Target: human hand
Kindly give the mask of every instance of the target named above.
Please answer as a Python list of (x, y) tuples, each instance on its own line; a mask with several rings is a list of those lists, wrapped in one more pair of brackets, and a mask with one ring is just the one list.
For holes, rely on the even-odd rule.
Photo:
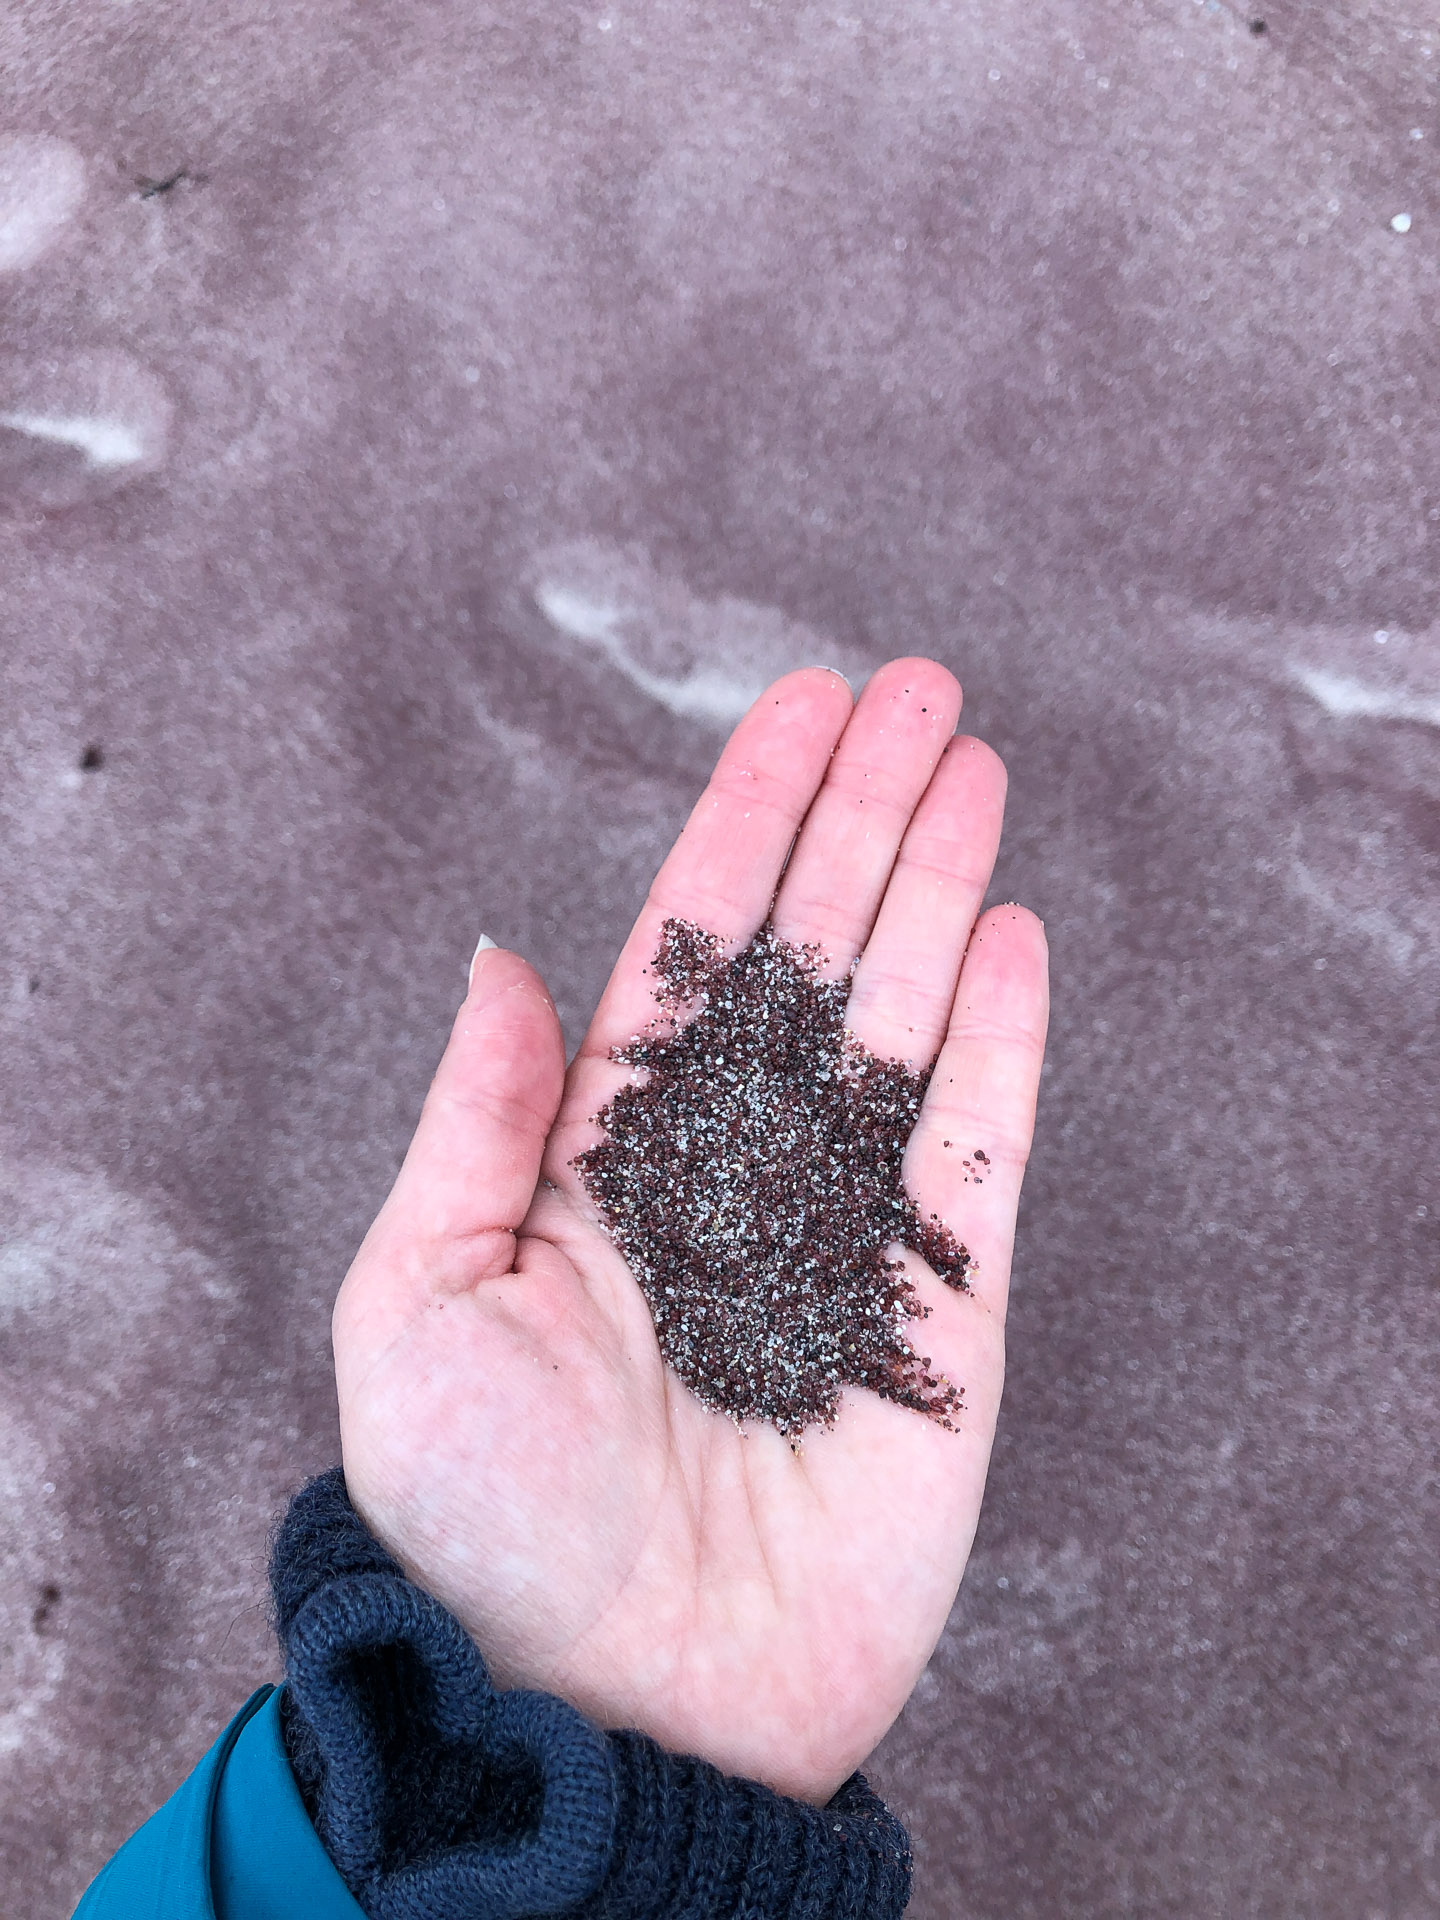
[[(839, 676), (808, 668), (777, 682), (742, 720), (651, 891), (568, 1075), (554, 1007), (533, 968), (500, 948), (481, 954), (398, 1180), (357, 1255), (335, 1305), (334, 1338), (345, 1477), (358, 1512), (411, 1575), (466, 1624), (499, 1682), (560, 1694), (604, 1726), (640, 1728), (665, 1746), (823, 1805), (891, 1726), (938, 1639), (966, 1563), (981, 1500), (1003, 1375), (1003, 1322), (1016, 1208), (1031, 1135), (1047, 1012), (1045, 938), (1033, 914), (1007, 905), (976, 919), (998, 846), (1006, 776), (991, 749), (953, 734), (961, 689), (935, 662), (902, 659), (876, 673), (855, 704)], [(666, 917), (697, 922), (739, 949), (767, 917), (780, 936), (822, 946), (837, 977), (859, 956), (846, 1021), (871, 1051), (922, 1067), (942, 1053), (904, 1159), (904, 1182), (923, 1213), (936, 1211), (973, 1253), (972, 1293), (953, 1292), (912, 1254), (906, 1269), (929, 1309), (922, 1342), (936, 1369), (965, 1390), (957, 1430), (850, 1387), (833, 1428), (807, 1431), (798, 1452), (772, 1427), (738, 1427), (697, 1400), (661, 1360), (647, 1304), (570, 1163), (598, 1135), (593, 1118), (631, 1072), (609, 1056), (656, 1016), (651, 965)], [(990, 1156), (984, 1185), (966, 1184), (948, 1139)]]

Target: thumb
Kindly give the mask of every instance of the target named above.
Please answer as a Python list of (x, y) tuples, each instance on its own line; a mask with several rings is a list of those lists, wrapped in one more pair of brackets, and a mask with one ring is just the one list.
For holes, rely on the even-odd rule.
[(519, 955), (482, 943), (472, 963), (469, 988), (426, 1099), (416, 1131), (397, 1180), (373, 1231), (403, 1249), (402, 1270), (469, 1285), (511, 1270), (516, 1234), (529, 1208), (539, 1176), (542, 1154), (562, 1096), (565, 1066), (563, 1039), (553, 1002), (539, 974)]

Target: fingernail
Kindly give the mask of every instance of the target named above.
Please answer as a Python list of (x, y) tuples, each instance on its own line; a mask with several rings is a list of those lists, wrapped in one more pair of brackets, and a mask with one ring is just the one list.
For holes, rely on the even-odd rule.
[(470, 963), (468, 977), (468, 984), (473, 986), (473, 978), (475, 965), (481, 953), (485, 951), (495, 949), (498, 943), (482, 932)]

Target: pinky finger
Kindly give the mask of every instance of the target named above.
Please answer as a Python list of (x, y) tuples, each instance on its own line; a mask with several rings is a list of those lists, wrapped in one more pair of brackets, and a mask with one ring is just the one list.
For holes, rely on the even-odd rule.
[(936, 1212), (971, 1251), (975, 1264), (974, 1289), (993, 1312), (1004, 1312), (1020, 1189), (1031, 1144), (1048, 1017), (1048, 957), (1040, 919), (1022, 907), (1007, 905), (990, 909), (977, 922), (966, 953), (945, 1038), (918, 1123), (906, 1152), (905, 1182), (923, 1213)]

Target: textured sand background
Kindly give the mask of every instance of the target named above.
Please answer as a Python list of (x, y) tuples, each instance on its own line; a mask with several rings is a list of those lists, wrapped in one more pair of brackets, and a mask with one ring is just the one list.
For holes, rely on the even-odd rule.
[(60, 1920), (107, 1853), (172, 1788), (272, 1660), (260, 1602), (265, 1529), (291, 1486), (336, 1456), (326, 1333), (331, 1296), (404, 1148), (481, 928), (538, 960), (576, 1038), (649, 877), (752, 689), (804, 659), (863, 673), (897, 651), (933, 652), (965, 680), (968, 721), (1011, 762), (1012, 816), (998, 885), (1045, 915), (1058, 977), (1054, 1039), (1019, 1251), (1009, 1395), (978, 1549), (948, 1631), (873, 1772), (915, 1831), (915, 1920), (1416, 1919), (1440, 1908), (1436, 1253), (1440, 827), (1439, 6), (1275, 0), (1262, 34), (1228, 0), (891, 0), (891, 5), (397, 0), (292, 8), (233, 0), (14, 0), (0, 15), (0, 727), (0, 1917)]

